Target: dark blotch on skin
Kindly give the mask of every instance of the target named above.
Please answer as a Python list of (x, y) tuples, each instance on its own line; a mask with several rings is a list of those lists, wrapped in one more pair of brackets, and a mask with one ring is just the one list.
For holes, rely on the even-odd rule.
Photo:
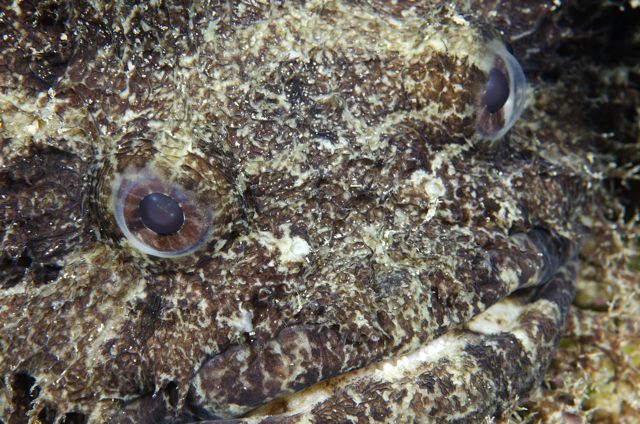
[(178, 202), (172, 198), (162, 193), (152, 193), (143, 198), (140, 202), (139, 207), (139, 215), (144, 225), (151, 230), (161, 235), (173, 234), (179, 231), (184, 223), (184, 214)]
[(493, 114), (499, 111), (505, 104), (510, 94), (508, 78), (506, 76), (502, 71), (496, 68), (494, 68), (490, 71), (489, 76), (482, 98), (482, 102), (486, 107), (489, 113)]
[(0, 223), (3, 245), (0, 254), (0, 287), (5, 289), (16, 286), (24, 277), (38, 285), (55, 281), (61, 268), (61, 261), (73, 248), (77, 247), (85, 230), (81, 201), (81, 194), (83, 187), (82, 175), (86, 171), (82, 160), (77, 156), (52, 148), (34, 148), (15, 158), (0, 170)]

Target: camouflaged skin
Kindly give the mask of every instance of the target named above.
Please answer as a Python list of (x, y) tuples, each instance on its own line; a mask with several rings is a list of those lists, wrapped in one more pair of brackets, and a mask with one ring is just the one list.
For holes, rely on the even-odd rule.
[[(539, 122), (540, 112), (532, 112), (503, 140), (485, 141), (476, 134), (476, 108), (492, 59), (490, 47), (498, 33), (450, 2), (393, 5), (386, 2), (149, 3), (145, 5), (91, 2), (3, 4), (2, 8), (1, 91), (2, 256), (0, 417), (6, 422), (58, 422), (86, 419), (90, 422), (149, 422), (234, 417), (255, 409), (253, 421), (474, 421), (499, 414), (528, 391), (545, 370), (564, 322), (572, 292), (572, 258), (583, 230), (579, 218), (590, 191), (589, 157)], [(153, 258), (136, 251), (123, 237), (113, 218), (112, 189), (121, 172), (151, 168), (169, 182), (186, 188), (215, 211), (210, 240), (194, 254), (174, 259)], [(512, 322), (486, 315), (471, 319), (494, 304), (508, 308)], [(283, 397), (313, 385), (299, 396)], [(426, 346), (429, 354), (410, 356)]]

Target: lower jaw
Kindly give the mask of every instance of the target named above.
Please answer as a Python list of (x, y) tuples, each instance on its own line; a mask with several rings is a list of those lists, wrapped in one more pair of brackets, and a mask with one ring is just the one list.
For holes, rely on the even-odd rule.
[(551, 360), (567, 318), (569, 306), (574, 295), (573, 282), (576, 265), (570, 264), (562, 269), (542, 287), (516, 293), (491, 307), (466, 324), (437, 338), (413, 352), (368, 366), (321, 382), (298, 392), (272, 401), (250, 412), (240, 419), (224, 420), (225, 423), (243, 423), (361, 422), (379, 421), (388, 422), (437, 422), (480, 421), (488, 417), (498, 417), (511, 408), (540, 381)]

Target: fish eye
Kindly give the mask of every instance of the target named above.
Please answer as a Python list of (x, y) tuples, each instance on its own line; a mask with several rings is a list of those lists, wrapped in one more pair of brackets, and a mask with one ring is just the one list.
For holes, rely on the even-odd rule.
[(527, 85), (525, 76), (522, 68), (514, 56), (510, 54), (502, 44), (497, 43), (491, 46), (494, 58), (491, 68), (488, 73), (486, 82), (479, 98), (477, 130), (482, 137), (493, 140), (502, 137), (515, 123), (524, 109), (526, 101), (526, 93)]
[(211, 213), (197, 201), (197, 197), (179, 185), (167, 181), (148, 170), (131, 170), (124, 173), (114, 181), (112, 192), (112, 208), (118, 226), (130, 244), (143, 253), (160, 257), (177, 257), (189, 254), (202, 246), (208, 237), (211, 224)]

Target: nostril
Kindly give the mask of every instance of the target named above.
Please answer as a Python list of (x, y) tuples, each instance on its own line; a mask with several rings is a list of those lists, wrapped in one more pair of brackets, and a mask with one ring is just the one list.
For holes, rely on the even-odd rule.
[(32, 263), (32, 259), (29, 255), (27, 251), (25, 250), (20, 257), (17, 258), (16, 263), (19, 267), (25, 268), (29, 268), (30, 267)]
[(33, 403), (39, 394), (40, 389), (36, 384), (36, 379), (32, 376), (24, 372), (20, 372), (15, 375), (12, 383), (13, 395), (13, 407), (15, 410), (17, 416), (26, 416), (29, 411), (33, 409)]
[(62, 423), (67, 424), (86, 424), (88, 420), (88, 418), (85, 414), (77, 412), (69, 412), (64, 415), (64, 416), (62, 420)]

